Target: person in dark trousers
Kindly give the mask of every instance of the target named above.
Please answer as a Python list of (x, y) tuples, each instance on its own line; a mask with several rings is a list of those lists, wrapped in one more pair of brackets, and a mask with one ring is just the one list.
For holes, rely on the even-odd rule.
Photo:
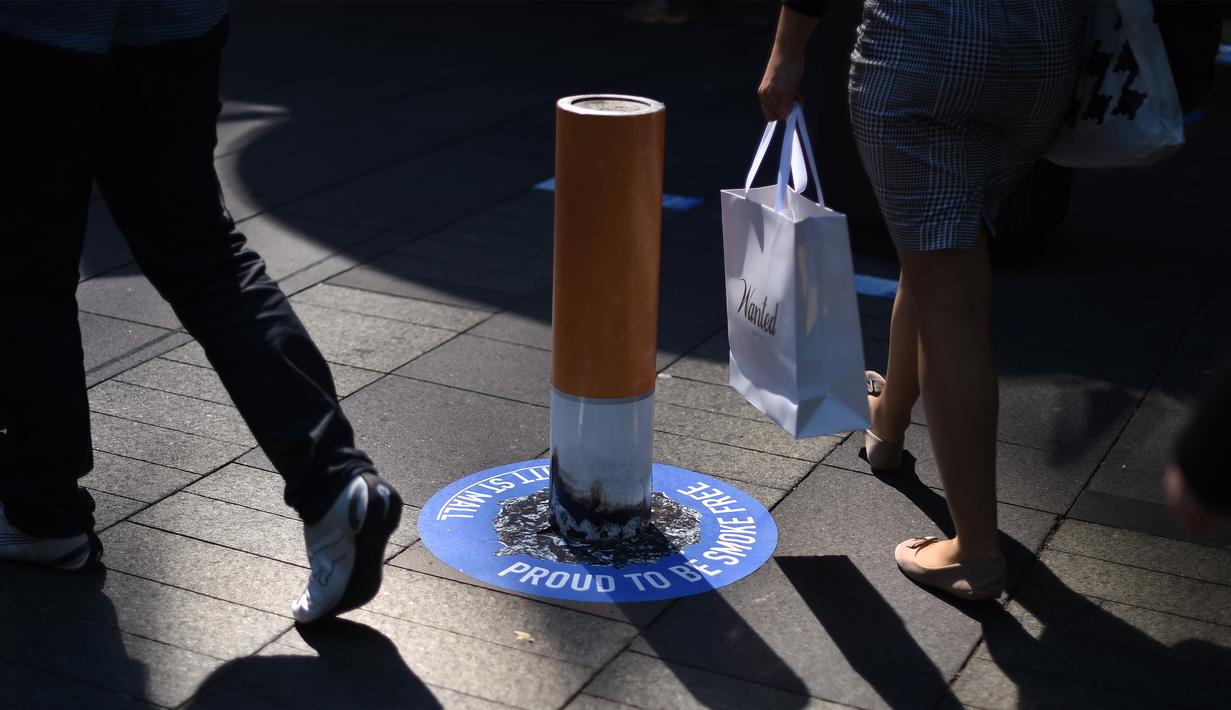
[(77, 482), (93, 468), (90, 423), (75, 293), (92, 186), (95, 182), (141, 269), (201, 346), (261, 447), (286, 481), (285, 500), (303, 518), (311, 576), (291, 610), (298, 621), (309, 622), (363, 605), (379, 591), (385, 544), (399, 522), (402, 505), (397, 493), (377, 475), (370, 459), (355, 446), (353, 431), (339, 404), (329, 368), (258, 254), (249, 249), (225, 207), (213, 163), (219, 102), (220, 57), (228, 33), (229, 7), (227, 0), (107, 0), (36, 3), (0, 0), (0, 132), (6, 145), (0, 167), (0, 341), (0, 561), (20, 561), (75, 571), (94, 564), (103, 552), (93, 528), (94, 500)]

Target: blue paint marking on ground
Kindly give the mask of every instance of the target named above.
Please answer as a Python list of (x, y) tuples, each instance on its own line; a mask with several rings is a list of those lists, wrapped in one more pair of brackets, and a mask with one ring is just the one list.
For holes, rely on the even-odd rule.
[[(663, 207), (668, 210), (682, 212), (686, 212), (691, 210), (704, 203), (704, 198), (677, 195), (668, 193), (664, 193), (663, 198)], [(555, 187), (555, 181), (554, 177), (543, 181), (535, 185), (535, 189), (546, 191), (554, 191)]]
[(1224, 44), (1219, 45), (1219, 52), (1216, 59), (1216, 63), (1223, 65), (1231, 65), (1231, 44)]
[(854, 276), (856, 293), (867, 296), (892, 299), (896, 296), (898, 284), (896, 280), (859, 274)]
[[(510, 519), (501, 512), (515, 509), (530, 497), (543, 495), (549, 483), (550, 460), (543, 459), (507, 465), (475, 473), (445, 487), (430, 499), (420, 514), (419, 530), (424, 543), (441, 561), (476, 579), (509, 590), (542, 597), (588, 602), (640, 602), (689, 596), (731, 584), (751, 574), (772, 556), (777, 543), (777, 527), (771, 515), (757, 500), (732, 485), (695, 472), (661, 464), (653, 464), (654, 490), (667, 496), (683, 510), (688, 519), (698, 518), (699, 522), (682, 528), (693, 531), (688, 543), (647, 564), (587, 564), (550, 558), (557, 553), (541, 551), (534, 556), (510, 549), (495, 526), (496, 521)], [(536, 549), (549, 550), (552, 545), (541, 545)]]

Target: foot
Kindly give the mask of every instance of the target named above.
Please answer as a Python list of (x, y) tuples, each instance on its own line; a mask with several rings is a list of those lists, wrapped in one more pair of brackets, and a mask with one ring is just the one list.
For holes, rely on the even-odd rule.
[(0, 505), (0, 561), (32, 563), (68, 571), (82, 570), (96, 563), (102, 556), (103, 548), (97, 536), (91, 531), (67, 537), (39, 537), (28, 534), (13, 526), (4, 515), (4, 509)]
[(963, 556), (955, 540), (942, 540), (932, 537), (922, 537), (904, 541), (895, 548), (895, 559), (900, 569), (907, 577), (920, 584), (941, 590), (963, 599), (991, 599), (999, 597), (1005, 586), (1005, 560), (999, 553), (971, 558)]
[(904, 431), (887, 431), (882, 424), (881, 408), (884, 401), (879, 398), (885, 387), (885, 379), (876, 372), (866, 371), (866, 379), (869, 411), (872, 426), (865, 431), (865, 453), (871, 468), (875, 471), (895, 471), (901, 468), (904, 443)]
[(374, 598), (380, 587), (386, 543), (399, 524), (402, 510), (401, 499), (391, 486), (374, 474), (367, 473), (354, 478), (339, 495), (320, 521), (305, 527), (305, 538), (312, 572), (304, 592), (292, 605), (292, 616), (303, 624), (334, 616), (359, 607)]

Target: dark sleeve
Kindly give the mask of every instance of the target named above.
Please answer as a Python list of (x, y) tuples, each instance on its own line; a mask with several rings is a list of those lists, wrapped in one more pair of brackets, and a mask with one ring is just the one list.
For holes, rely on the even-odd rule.
[(1231, 514), (1231, 460), (1228, 456), (1228, 434), (1231, 430), (1231, 359), (1223, 363), (1220, 372), (1212, 378), (1192, 417), (1187, 423), (1177, 441), (1173, 458), (1181, 470), (1188, 488), (1195, 498), (1212, 511), (1221, 514)]
[(823, 16), (827, 10), (830, 4), (829, 0), (783, 0), (782, 4), (801, 14), (817, 18)]

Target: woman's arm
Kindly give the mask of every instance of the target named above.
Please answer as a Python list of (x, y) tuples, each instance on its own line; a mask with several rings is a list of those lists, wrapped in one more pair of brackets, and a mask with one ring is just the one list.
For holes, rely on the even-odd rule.
[(784, 4), (781, 10), (772, 52), (758, 90), (758, 94), (765, 117), (770, 121), (785, 119), (790, 113), (794, 104), (799, 97), (799, 84), (803, 74), (805, 59), (805, 48), (818, 22), (818, 17), (804, 14)]

